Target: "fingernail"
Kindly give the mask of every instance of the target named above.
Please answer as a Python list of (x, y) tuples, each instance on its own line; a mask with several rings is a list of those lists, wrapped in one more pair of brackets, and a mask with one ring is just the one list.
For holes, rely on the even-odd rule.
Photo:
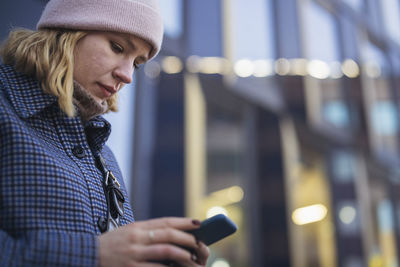
[(192, 222), (193, 224), (198, 226), (199, 225), (202, 223), (198, 220), (192, 220)]
[(192, 261), (196, 262), (197, 260), (197, 256), (195, 254), (191, 254), (191, 257)]

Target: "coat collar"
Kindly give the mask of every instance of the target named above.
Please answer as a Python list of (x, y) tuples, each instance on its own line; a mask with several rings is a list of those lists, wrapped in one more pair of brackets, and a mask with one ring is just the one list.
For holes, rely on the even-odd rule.
[(51, 105), (57, 102), (57, 98), (52, 95), (44, 93), (38, 81), (34, 78), (17, 71), (12, 66), (6, 65), (0, 65), (0, 82), (3, 86), (5, 94), (9, 99), (17, 114), (22, 118), (28, 118), (40, 112)]
[[(57, 97), (44, 93), (38, 81), (34, 77), (28, 76), (15, 70), (12, 66), (2, 64), (0, 67), (0, 88), (8, 99), (19, 117), (26, 119), (31, 117), (41, 112), (47, 108), (54, 105), (58, 107)], [(92, 119), (83, 123), (83, 125), (89, 141), (96, 150), (100, 150), (106, 142), (111, 132), (111, 124), (101, 116), (97, 116)], [(79, 124), (77, 120), (81, 121), (79, 117), (65, 119), (70, 122), (74, 121), (74, 122)], [(61, 109), (57, 109), (61, 112)]]

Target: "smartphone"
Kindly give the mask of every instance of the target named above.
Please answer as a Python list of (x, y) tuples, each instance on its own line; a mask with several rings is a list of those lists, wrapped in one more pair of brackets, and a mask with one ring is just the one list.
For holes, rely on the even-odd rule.
[(237, 228), (236, 224), (230, 219), (226, 216), (222, 214), (218, 214), (203, 221), (200, 227), (196, 229), (188, 231), (189, 233), (193, 234), (196, 238), (201, 241), (208, 246), (236, 232)]
[[(208, 246), (236, 232), (237, 228), (236, 224), (230, 219), (226, 216), (222, 214), (218, 214), (205, 220), (201, 223), (200, 227), (196, 229), (188, 231), (186, 232), (193, 234), (196, 238), (196, 239), (201, 241)], [(167, 266), (176, 266), (172, 261), (154, 261), (155, 263), (159, 263), (163, 264)]]

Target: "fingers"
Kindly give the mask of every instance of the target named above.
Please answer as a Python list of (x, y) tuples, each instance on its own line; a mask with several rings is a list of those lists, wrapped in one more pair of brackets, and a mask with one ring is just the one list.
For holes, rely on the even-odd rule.
[(165, 264), (155, 262), (149, 263), (145, 262), (141, 262), (140, 265), (140, 267), (165, 267)]
[(198, 242), (193, 235), (184, 231), (199, 227), (200, 222), (187, 218), (177, 218), (171, 217), (167, 218), (155, 219), (144, 222), (135, 223), (135, 225), (141, 229), (143, 245), (146, 245), (150, 252), (149, 256), (154, 258), (146, 260), (171, 260), (184, 266), (192, 266), (190, 264), (195, 264), (206, 265), (210, 253), (208, 247), (201, 242)]
[(161, 218), (148, 220), (134, 223), (135, 225), (139, 226), (143, 229), (169, 228), (173, 228), (178, 229), (184, 231), (190, 230), (196, 228), (200, 225), (200, 221), (187, 218), (169, 217), (165, 217), (167, 218)]
[(194, 229), (199, 227), (200, 222), (187, 218), (174, 218), (172, 217), (138, 222), (123, 226), (113, 231), (102, 234), (99, 238), (99, 261), (102, 266), (108, 266), (112, 263), (115, 266), (123, 266), (129, 263), (147, 263), (142, 266), (165, 266), (161, 262), (168, 261), (175, 263), (178, 266), (205, 266), (209, 255), (208, 249), (202, 242), (197, 242), (194, 236), (186, 231)]
[(197, 257), (197, 258), (196, 262), (201, 265), (206, 265), (208, 259), (210, 255), (210, 251), (208, 247), (202, 242), (198, 242), (198, 247), (194, 252)]
[(201, 265), (206, 265), (208, 259), (210, 255), (209, 249), (203, 242), (197, 241), (193, 235), (183, 232), (179, 230), (171, 229), (159, 229), (155, 230), (149, 230), (149, 245), (160, 244), (174, 244), (180, 246), (178, 251), (182, 252), (182, 248), (185, 256), (180, 259), (186, 262), (189, 256), (190, 256), (191, 261), (197, 263)]
[(144, 262), (160, 262), (171, 261), (175, 263), (179, 266), (197, 266), (196, 260), (193, 256), (189, 251), (179, 247), (173, 245), (167, 244), (157, 244), (153, 245), (147, 246), (142, 246), (139, 248), (137, 248), (137, 255), (140, 255), (139, 261)]
[(145, 242), (144, 243), (149, 245), (153, 244), (166, 243), (170, 243), (190, 249), (194, 250), (198, 249), (198, 245), (194, 236), (183, 231), (172, 228), (160, 228), (158, 229), (150, 230), (148, 231), (144, 229), (143, 234), (148, 236), (144, 238)]

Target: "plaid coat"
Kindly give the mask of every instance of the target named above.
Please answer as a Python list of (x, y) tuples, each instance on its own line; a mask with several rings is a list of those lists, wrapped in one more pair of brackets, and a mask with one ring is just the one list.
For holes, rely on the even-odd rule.
[[(106, 206), (102, 182), (102, 174), (96, 167), (93, 153), (100, 152), (105, 159), (106, 163), (120, 182), (126, 199), (127, 197), (120, 171), (112, 152), (105, 144), (111, 130), (110, 125), (106, 120), (99, 116), (83, 124), (79, 117), (69, 118), (61, 111), (54, 96), (43, 93), (37, 81), (32, 78), (17, 72), (10, 66), (0, 64), (0, 266), (97, 266), (97, 236), (100, 232), (97, 222), (100, 216), (106, 216)], [(125, 206), (125, 213), (121, 220), (123, 225), (133, 221), (132, 211), (127, 200)]]

